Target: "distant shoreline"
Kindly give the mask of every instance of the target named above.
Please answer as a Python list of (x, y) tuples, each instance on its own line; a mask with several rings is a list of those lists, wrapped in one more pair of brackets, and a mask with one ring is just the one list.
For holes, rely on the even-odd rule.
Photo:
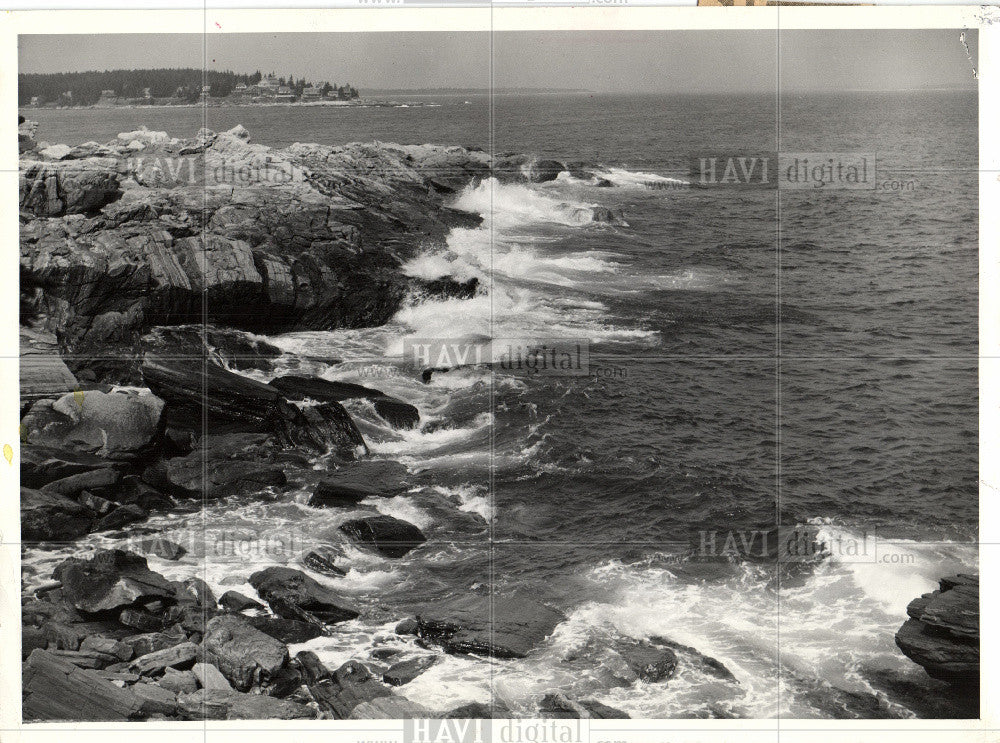
[(350, 108), (399, 107), (420, 107), (428, 104), (417, 102), (378, 100), (357, 100), (355, 101), (308, 101), (255, 103), (247, 102), (209, 102), (193, 103), (127, 104), (103, 105), (98, 104), (71, 106), (21, 106), (18, 110), (29, 111), (52, 110), (116, 110), (120, 109), (131, 110), (137, 109), (152, 110), (171, 108), (232, 108), (315, 107)]

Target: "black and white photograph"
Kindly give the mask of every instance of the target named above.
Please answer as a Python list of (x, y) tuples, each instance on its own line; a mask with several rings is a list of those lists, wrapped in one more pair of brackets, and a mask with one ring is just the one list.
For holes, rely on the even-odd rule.
[(19, 524), (5, 526), (2, 546), (20, 585), (4, 585), (3, 651), (20, 678), (5, 679), (4, 713), (20, 732), (63, 722), (130, 723), (130, 734), (195, 721), (277, 721), (336, 732), (350, 721), (394, 721), (396, 733), (352, 731), (343, 740), (476, 743), (606, 743), (656, 739), (680, 720), (696, 731), (763, 721), (881, 721), (879, 730), (943, 719), (981, 737), (989, 718), (980, 704), (980, 461), (996, 454), (980, 430), (980, 316), (981, 252), (981, 211), (990, 212), (980, 160), (986, 27), (957, 18), (890, 29), (853, 8), (846, 24), (673, 28), (666, 8), (660, 28), (569, 22), (558, 28), (336, 30), (336, 9), (318, 26), (227, 32), (224, 20), (182, 33), (127, 25), (17, 34), (17, 71), (2, 80), (17, 108), (18, 268), (18, 341), (3, 372), (19, 415), (3, 426), (7, 502), (19, 501)]

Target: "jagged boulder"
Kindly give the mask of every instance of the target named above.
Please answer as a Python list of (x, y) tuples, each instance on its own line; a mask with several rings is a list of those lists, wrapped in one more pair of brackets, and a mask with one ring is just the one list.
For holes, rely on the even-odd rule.
[(346, 571), (336, 564), (345, 557), (344, 549), (332, 545), (320, 545), (305, 552), (300, 560), (306, 568), (318, 573), (335, 577), (346, 575)]
[(113, 469), (122, 465), (91, 454), (57, 447), (34, 445), (22, 441), (20, 449), (20, 465), (21, 485), (32, 488), (40, 488), (52, 482), (78, 474), (103, 469)]
[(296, 660), (302, 668), (309, 691), (324, 714), (334, 719), (394, 719), (432, 716), (429, 710), (391, 691), (376, 679), (366, 667), (355, 661), (349, 661), (331, 673), (319, 660), (315, 654), (309, 651), (302, 651), (296, 655)]
[(142, 336), (140, 342), (144, 352), (166, 357), (188, 357), (194, 359), (207, 359), (221, 366), (232, 369), (253, 369), (268, 370), (272, 367), (273, 361), (282, 355), (282, 350), (258, 336), (244, 331), (198, 323), (172, 326), (156, 326)]
[(405, 685), (430, 668), (439, 660), (437, 656), (429, 655), (409, 659), (395, 663), (384, 672), (382, 677), (384, 682), (394, 686)]
[(70, 558), (59, 564), (53, 572), (53, 577), (62, 583), (63, 597), (75, 608), (89, 613), (101, 612), (130, 606), (138, 601), (157, 599), (175, 600), (175, 587), (163, 576), (149, 569), (145, 558), (130, 552), (118, 549), (99, 550), (88, 560)]
[(235, 612), (241, 612), (250, 609), (264, 609), (263, 605), (256, 601), (234, 590), (228, 590), (219, 598), (219, 603), (224, 609)]
[(940, 580), (939, 589), (911, 601), (907, 608), (908, 619), (897, 632), (895, 638), (896, 644), (906, 656), (923, 667), (931, 677), (962, 685), (978, 686), (980, 677), (979, 575), (960, 574)]
[(678, 662), (677, 657), (673, 650), (668, 647), (654, 645), (649, 642), (624, 639), (616, 644), (615, 649), (639, 679), (648, 682), (656, 682), (668, 679), (674, 675)]
[(243, 617), (231, 614), (216, 616), (208, 622), (202, 644), (208, 654), (235, 689), (246, 692), (253, 686), (266, 682), (282, 668), (288, 660), (288, 651), (284, 644), (255, 628)]

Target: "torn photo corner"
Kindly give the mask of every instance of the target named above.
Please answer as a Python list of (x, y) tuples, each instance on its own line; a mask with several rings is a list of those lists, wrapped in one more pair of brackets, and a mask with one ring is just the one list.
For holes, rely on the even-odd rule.
[(997, 539), (997, 299), (998, 93), (996, 15), (988, 8), (812, 7), (784, 4), (758, 8), (504, 7), (9, 12), (0, 21), (1, 86), (2, 230), (9, 244), (0, 371), (3, 381), (0, 711), (4, 736), (21, 741), (195, 735), (382, 743), (593, 743), (915, 735), (978, 741), (997, 728), (989, 631), (997, 604), (989, 575)]

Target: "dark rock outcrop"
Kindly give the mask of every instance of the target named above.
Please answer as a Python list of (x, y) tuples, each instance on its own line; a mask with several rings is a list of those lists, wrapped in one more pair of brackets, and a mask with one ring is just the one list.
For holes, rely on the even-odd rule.
[(85, 214), (95, 212), (119, 198), (122, 192), (117, 160), (102, 158), (92, 158), (67, 162), (47, 162), (22, 160), (20, 169), (19, 202), (20, 209), (40, 217), (55, 217), (68, 214)]
[(288, 402), (277, 389), (226, 370), (214, 363), (192, 364), (190, 360), (178, 360), (147, 355), (142, 366), (143, 378), (153, 391), (167, 402), (171, 424), (178, 427), (200, 427), (204, 416), (212, 433), (254, 432), (271, 434), (282, 446), (302, 448), (320, 453), (332, 449), (344, 459), (353, 459), (358, 451), (366, 451), (364, 441), (347, 412), (337, 403), (331, 402), (301, 410)]
[(207, 360), (227, 368), (242, 370), (249, 369), (268, 370), (272, 368), (273, 361), (282, 355), (282, 350), (263, 339), (246, 332), (233, 329), (200, 324), (188, 324), (172, 326), (157, 326), (141, 337), (140, 341), (143, 352), (165, 357), (183, 357), (195, 360)]
[(294, 644), (306, 642), (322, 635), (323, 631), (320, 625), (313, 623), (279, 617), (265, 616), (255, 616), (249, 618), (250, 624), (259, 630), (285, 644)]
[(308, 398), (319, 401), (338, 402), (351, 399), (369, 399), (374, 405), (376, 412), (395, 428), (410, 429), (419, 425), (419, 412), (414, 406), (386, 395), (378, 390), (351, 383), (331, 381), (316, 377), (306, 377), (294, 375), (287, 375), (271, 380), (268, 384), (280, 390), (288, 400), (304, 400)]
[(437, 662), (438, 657), (432, 655), (413, 658), (395, 663), (384, 672), (382, 677), (384, 682), (394, 686), (405, 685), (427, 670)]
[(524, 595), (502, 596), (488, 596), (470, 594), (429, 609), (417, 616), (417, 633), (419, 637), (440, 645), (449, 652), (463, 654), (469, 653), (504, 658), (522, 658), (545, 639), (565, 617), (561, 612)]
[(648, 682), (656, 682), (668, 679), (674, 675), (677, 667), (677, 657), (673, 650), (668, 647), (657, 646), (645, 641), (623, 640), (616, 644), (616, 650), (640, 680)]
[(446, 719), (505, 719), (513, 717), (512, 713), (502, 705), (495, 702), (491, 704), (489, 703), (473, 702), (461, 705), (447, 712), (442, 716)]
[(219, 604), (225, 609), (236, 612), (241, 612), (250, 609), (264, 609), (263, 605), (256, 601), (234, 590), (228, 590), (219, 598)]
[(232, 495), (258, 492), (270, 486), (284, 486), (287, 480), (282, 467), (267, 462), (249, 461), (229, 458), (210, 448), (199, 448), (185, 456), (167, 460), (160, 468), (149, 475), (155, 484), (168, 489), (176, 497), (216, 499)]
[(403, 556), (426, 541), (422, 532), (414, 525), (390, 516), (381, 515), (350, 520), (340, 525), (339, 529), (362, 546), (373, 550), (387, 557), (396, 558)]
[(163, 537), (152, 537), (139, 540), (134, 547), (144, 554), (148, 555), (152, 555), (171, 561), (179, 559), (188, 552), (184, 547), (174, 542)]
[(628, 719), (631, 717), (626, 713), (593, 700), (583, 700), (578, 702), (570, 699), (560, 692), (545, 694), (539, 704), (539, 710), (542, 718), (571, 719)]
[(911, 601), (907, 608), (908, 619), (897, 632), (895, 638), (896, 644), (906, 656), (923, 667), (931, 677), (962, 685), (978, 687), (980, 678), (979, 575), (960, 574), (941, 579), (939, 589)]
[(309, 501), (309, 505), (323, 507), (350, 507), (369, 497), (392, 497), (407, 490), (406, 477), (407, 471), (405, 466), (397, 462), (381, 460), (375, 460), (348, 464), (328, 474), (317, 485)]
[(132, 605), (136, 602), (158, 599), (166, 599), (173, 603), (176, 596), (174, 586), (163, 576), (149, 569), (145, 558), (130, 552), (116, 550), (100, 550), (89, 560), (70, 558), (56, 567), (52, 577), (62, 582), (63, 596), (69, 604), (79, 610), (92, 613), (107, 611)]
[(346, 571), (335, 563), (344, 558), (345, 554), (343, 550), (332, 545), (320, 545), (304, 553), (302, 557), (302, 564), (309, 569), (318, 573), (334, 577), (346, 575)]
[[(98, 377), (117, 382), (130, 371), (107, 356), (110, 348), (134, 352), (140, 335), (153, 326), (208, 322), (251, 331), (346, 328), (379, 325), (389, 320), (409, 293), (410, 281), (400, 266), (429, 243), (441, 242), (452, 225), (475, 226), (480, 219), (445, 206), (454, 190), (489, 172), (489, 155), (460, 148), (366, 144), (335, 146), (297, 144), (283, 150), (266, 148), (229, 132), (181, 141), (164, 136), (142, 139), (142, 157), (135, 157), (134, 139), (120, 139), (105, 145), (67, 149), (68, 160), (22, 160), (20, 195), (21, 213), (40, 217), (23, 221), (21, 231), (21, 284), (23, 292), (41, 291), (38, 306), (47, 329), (57, 333), (62, 351), (74, 354), (73, 366), (98, 369)], [(160, 164), (166, 157), (185, 162), (184, 178), (171, 178)], [(259, 177), (236, 177), (244, 172), (263, 174)]]
[(654, 636), (649, 638), (649, 643), (655, 646), (668, 648), (676, 654), (678, 663), (696, 668), (703, 673), (713, 676), (725, 681), (730, 681), (734, 683), (739, 683), (731, 671), (720, 661), (704, 654), (694, 648), (686, 646), (661, 636)]
[(414, 717), (432, 717), (431, 713), (426, 709), (393, 692), (377, 680), (366, 667), (355, 661), (349, 661), (333, 672), (328, 671), (313, 652), (304, 651), (296, 654), (296, 660), (303, 669), (309, 691), (325, 716), (335, 719), (394, 719)]
[(276, 566), (252, 574), (248, 581), (278, 615), (285, 618), (327, 625), (350, 620), (359, 616), (359, 611), (343, 598), (304, 573), (291, 568)]
[(556, 179), (560, 173), (566, 170), (566, 166), (559, 161), (551, 160), (540, 160), (531, 163), (528, 172), (528, 180), (538, 183), (551, 181)]
[(61, 494), (45, 491), (40, 491), (22, 487), (20, 491), (20, 508), (21, 538), (23, 542), (40, 541), (67, 541), (81, 536), (89, 531), (96, 513)]

